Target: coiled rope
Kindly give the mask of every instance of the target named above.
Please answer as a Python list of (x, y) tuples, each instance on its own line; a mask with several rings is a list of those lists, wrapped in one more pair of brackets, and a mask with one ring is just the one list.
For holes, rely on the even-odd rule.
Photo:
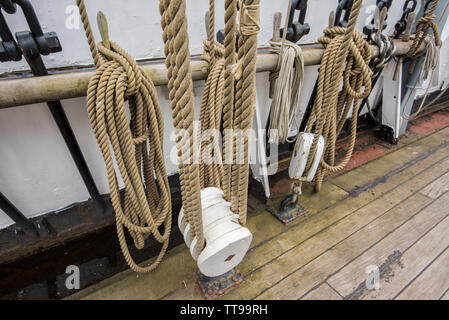
[(419, 50), (419, 49), (425, 40), (428, 34), (430, 29), (432, 29), (434, 34), (435, 40), (435, 44), (440, 48), (442, 44), (440, 34), (438, 29), (438, 25), (433, 21), (436, 17), (435, 12), (439, 2), (439, 0), (433, 0), (432, 5), (427, 11), (423, 17), (419, 19), (415, 33), (415, 37), (411, 46), (405, 57), (415, 57)]
[[(299, 98), (304, 80), (304, 59), (301, 48), (295, 43), (286, 40), (286, 36), (287, 32), (284, 32), (281, 41), (270, 40), (270, 51), (279, 54), (276, 70), (270, 75), (270, 79), (276, 79), (273, 96), (273, 99), (270, 111), (270, 120), (268, 137), (270, 143), (277, 143), (294, 142), (295, 139), (288, 141), (289, 130), (294, 122), (299, 130), (299, 125), (297, 122), (297, 111), (299, 107)], [(291, 9), (291, 0), (290, 0), (286, 17), (286, 26), (283, 30), (287, 30), (288, 19)]]
[[(352, 8), (347, 27), (329, 27), (324, 30), (324, 36), (317, 39), (326, 48), (322, 60), (318, 79), (317, 94), (306, 130), (314, 133), (314, 140), (307, 160), (306, 171), (310, 169), (317, 149), (317, 145), (320, 135), (324, 136), (325, 146), (324, 153), (315, 177), (315, 187), (316, 191), (320, 190), (323, 178), (326, 171), (336, 172), (344, 168), (348, 162), (352, 154), (355, 142), (359, 100), (368, 96), (371, 90), (371, 71), (368, 66), (371, 56), (369, 45), (355, 27), (362, 4), (362, 0), (355, 0)], [(335, 148), (336, 140), (342, 129), (347, 117), (352, 110), (350, 134), (351, 138), (349, 147), (341, 163), (335, 166)], [(343, 77), (343, 87), (340, 92), (340, 84)]]
[[(154, 85), (149, 77), (128, 53), (113, 42), (95, 44), (86, 9), (83, 0), (76, 0), (92, 54), (97, 69), (89, 83), (87, 95), (87, 110), (89, 119), (105, 162), (112, 204), (116, 215), (116, 225), (120, 246), (126, 261), (134, 271), (142, 273), (150, 271), (159, 265), (167, 249), (171, 227), (171, 200), (162, 144), (164, 131), (162, 114)], [(140, 266), (136, 264), (130, 254), (125, 238), (124, 227), (128, 230), (134, 240), (135, 246), (141, 250), (144, 246), (144, 240), (152, 234), (158, 242), (163, 244), (157, 259), (150, 266)], [(121, 198), (113, 158), (116, 160), (120, 175), (125, 185), (123, 198)], [(126, 99), (128, 102), (131, 118), (130, 124), (126, 111)], [(158, 230), (163, 228), (163, 234)]]

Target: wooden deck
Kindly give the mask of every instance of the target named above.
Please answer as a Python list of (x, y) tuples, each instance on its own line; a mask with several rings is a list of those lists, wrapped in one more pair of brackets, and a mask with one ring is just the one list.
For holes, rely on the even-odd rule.
[[(254, 236), (252, 247), (239, 268), (246, 279), (245, 283), (229, 292), (223, 299), (449, 299), (449, 127), (408, 144), (404, 143), (397, 150), (325, 182), (321, 194), (312, 194), (309, 189), (301, 198), (301, 202), (309, 211), (310, 215), (285, 226), (265, 210), (249, 216), (248, 225)], [(145, 275), (138, 275), (129, 270), (69, 297), (76, 299), (202, 299), (201, 293), (194, 279), (195, 264), (185, 246), (181, 245), (170, 252), (156, 271)]]

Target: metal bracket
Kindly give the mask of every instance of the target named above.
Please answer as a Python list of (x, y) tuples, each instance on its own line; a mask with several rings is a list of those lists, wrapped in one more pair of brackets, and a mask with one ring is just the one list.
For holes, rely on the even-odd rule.
[[(23, 56), (29, 65), (32, 71), (35, 76), (44, 76), (49, 74), (42, 59), (41, 55), (46, 55), (57, 52), (62, 51), (61, 45), (55, 32), (51, 32), (43, 33), (42, 29), (33, 7), (29, 0), (0, 0), (0, 35), (3, 41), (0, 46), (0, 61), (20, 61)], [(66, 144), (89, 193), (94, 202), (95, 207), (102, 212), (104, 211), (104, 201), (101, 197), (88, 167), (60, 101), (48, 101), (47, 104), (51, 113)], [(12, 15), (17, 12), (16, 4), (20, 6), (28, 24), (30, 31), (16, 32), (16, 42), (4, 18), (1, 9)]]
[(294, 196), (290, 194), (282, 201), (278, 209), (274, 208), (267, 209), (278, 219), (285, 224), (288, 224), (303, 216), (307, 215), (309, 213), (308, 210), (299, 204), (298, 197), (296, 201), (292, 201)]
[(233, 288), (238, 286), (242, 284), (245, 280), (243, 276), (237, 268), (234, 269), (220, 276), (216, 277), (208, 277), (202, 274), (198, 270), (196, 273), (197, 280), (200, 287), (206, 299), (209, 300), (214, 299), (227, 293)]
[[(302, 37), (310, 32), (310, 27), (308, 23), (305, 23), (305, 19), (307, 11), (307, 0), (293, 0), (291, 6), (290, 10), (290, 14), (288, 18), (288, 22), (286, 38), (288, 40), (295, 43), (299, 41)], [(293, 21), (294, 17), (296, 11), (299, 11), (299, 16), (297, 21)], [(284, 27), (280, 31), (280, 36), (283, 37)]]
[(353, 5), (354, 1), (352, 0), (339, 0), (339, 1), (336, 12), (335, 13), (335, 21), (334, 25), (336, 26), (343, 27), (347, 27), (348, 22)]
[(406, 30), (408, 21), (409, 14), (415, 11), (417, 4), (417, 0), (406, 0), (406, 1), (403, 8), (403, 13), (400, 20), (396, 23), (395, 28), (395, 39), (399, 39), (402, 33)]
[[(28, 0), (2, 0), (0, 3), (0, 8), (1, 9), (10, 14), (17, 13), (16, 4), (20, 6), (22, 10), (30, 30), (31, 37), (36, 44), (36, 46), (33, 45), (33, 50), (37, 49), (37, 52), (41, 55), (47, 55), (51, 53), (63, 51), (55, 31), (54, 32), (43, 33), (41, 26), (30, 1)], [(13, 45), (14, 40), (0, 9), (0, 25), (1, 30), (0, 34), (3, 41), (0, 47), (0, 61), (19, 61), (23, 53), (22, 48)]]
[[(371, 22), (370, 25), (365, 26), (363, 29), (363, 33), (369, 38), (372, 33), (376, 33), (379, 29), (383, 30), (387, 27), (387, 23), (384, 22), (382, 26), (379, 26), (379, 21), (376, 21), (376, 17), (374, 17)], [(392, 4), (392, 0), (377, 0), (376, 7), (377, 5), (376, 12), (377, 10), (379, 16), (383, 9), (386, 8), (388, 12)], [(388, 16), (387, 14), (384, 21), (386, 21), (386, 20)]]

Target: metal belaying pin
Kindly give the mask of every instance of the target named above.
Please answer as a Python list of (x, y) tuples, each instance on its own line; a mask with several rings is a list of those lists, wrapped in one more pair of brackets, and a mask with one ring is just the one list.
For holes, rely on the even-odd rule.
[(102, 40), (103, 43), (106, 48), (109, 49), (111, 48), (110, 44), (108, 28), (108, 23), (106, 18), (102, 11), (99, 11), (97, 14), (97, 19), (98, 27)]

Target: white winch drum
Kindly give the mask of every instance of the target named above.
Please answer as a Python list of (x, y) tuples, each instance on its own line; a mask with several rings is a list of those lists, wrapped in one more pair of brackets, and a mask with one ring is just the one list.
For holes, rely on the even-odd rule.
[[(205, 223), (204, 220), (205, 215), (203, 214), (210, 208), (214, 206), (220, 205), (229, 206), (229, 208), (231, 204), (223, 199), (223, 191), (217, 188), (210, 187), (212, 188), (207, 188), (202, 190), (201, 193), (202, 208), (203, 216), (203, 223)], [(187, 222), (184, 216), (183, 209), (182, 207), (178, 216), (178, 226), (182, 234), (184, 234), (184, 231), (187, 225)]]
[(195, 237), (190, 243), (191, 226), (186, 222), (182, 208), (178, 218), (178, 225), (193, 258), (197, 261), (200, 272), (206, 276), (213, 277), (221, 275), (231, 270), (240, 263), (248, 250), (252, 240), (252, 234), (248, 229), (240, 225), (238, 216), (231, 211), (231, 204), (223, 199), (223, 191), (217, 188), (206, 188), (201, 191), (203, 228), (206, 245), (199, 256), (196, 252), (197, 239)]
[(311, 168), (308, 172), (304, 172), (306, 167), (307, 161), (313, 142), (314, 138), (314, 134), (308, 133), (300, 133), (298, 135), (293, 154), (290, 164), (289, 171), (289, 175), (291, 179), (295, 179), (309, 182), (312, 181), (318, 168), (324, 149), (324, 139), (321, 135), (318, 141), (317, 148), (316, 152), (314, 156)]
[(249, 249), (252, 239), (252, 234), (247, 228), (241, 227), (225, 234), (211, 243), (208, 242), (207, 245), (198, 258), (197, 262), (200, 272), (209, 277), (214, 277), (219, 276), (231, 270), (241, 262)]

